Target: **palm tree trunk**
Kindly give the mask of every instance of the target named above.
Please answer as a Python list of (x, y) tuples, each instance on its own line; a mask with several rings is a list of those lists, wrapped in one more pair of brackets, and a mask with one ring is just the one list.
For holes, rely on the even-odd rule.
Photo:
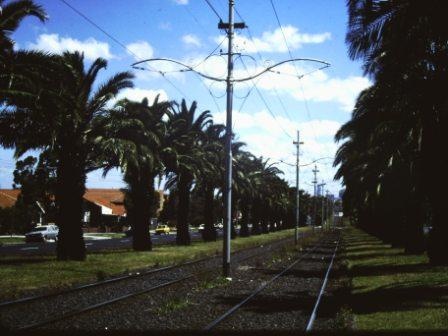
[(242, 203), (241, 210), (242, 214), (241, 223), (240, 236), (243, 237), (248, 237), (250, 234), (248, 225), (249, 223), (249, 221), (250, 207), (248, 202), (240, 202)]
[(404, 235), (405, 239), (405, 253), (410, 254), (422, 254), (424, 251), (423, 220), (424, 221), (422, 205), (420, 201), (412, 201), (408, 203), (408, 208), (406, 212), (406, 234)]
[(59, 230), (57, 245), (57, 260), (72, 260), (83, 261), (86, 257), (86, 250), (83, 237), (82, 224), (82, 214), (83, 196), (85, 192), (85, 183), (86, 179), (85, 168), (85, 160), (78, 158), (73, 160), (68, 151), (61, 155), (57, 168), (56, 197), (57, 211), (56, 220)]
[(154, 177), (152, 176), (142, 181), (140, 179), (136, 185), (131, 186), (131, 189), (127, 195), (129, 203), (128, 209), (128, 218), (133, 231), (133, 249), (137, 251), (152, 251), (152, 243), (150, 235), (150, 223), (154, 206)]
[(447, 124), (446, 117), (446, 113), (444, 113), (440, 120), (440, 124), (438, 124), (434, 117), (430, 112), (436, 113), (430, 110), (423, 113), (422, 122), (422, 147), (421, 151), (422, 155), (422, 184), (428, 197), (431, 206), (432, 218), (432, 228), (428, 242), (428, 256), (432, 264), (439, 265), (448, 265), (448, 226), (446, 222), (445, 210), (446, 206), (444, 203), (446, 188), (446, 179), (441, 177), (441, 183), (445, 184), (443, 186), (433, 182), (434, 176), (444, 176), (445, 163), (444, 160), (446, 155), (442, 147), (443, 140), (444, 128)]
[(442, 198), (439, 202), (433, 201), (432, 208), (432, 229), (430, 233), (428, 244), (428, 256), (430, 260), (431, 264), (438, 265), (448, 265), (448, 225), (446, 225), (446, 216), (445, 205)]
[(261, 234), (260, 221), (261, 217), (261, 207), (259, 201), (255, 201), (252, 208), (252, 218), (253, 220), (251, 234), (253, 235), (257, 235)]
[(190, 191), (191, 180), (185, 178), (183, 174), (180, 174), (178, 184), (178, 200), (177, 223), (177, 228), (176, 245), (190, 245), (191, 241), (189, 230), (189, 217), (188, 219), (189, 213)]
[(205, 224), (203, 237), (204, 241), (216, 241), (216, 230), (214, 226), (214, 188), (211, 184), (207, 184), (204, 188), (204, 224)]
[(235, 194), (234, 194), (231, 201), (232, 214), (231, 217), (231, 238), (232, 240), (236, 238), (237, 236), (236, 229), (235, 227), (237, 223), (237, 212), (236, 203), (237, 205)]
[(261, 231), (264, 235), (265, 234), (269, 233), (268, 225), (269, 221), (269, 212), (270, 212), (267, 205), (265, 205), (262, 210), (261, 215), (262, 213), (261, 226)]

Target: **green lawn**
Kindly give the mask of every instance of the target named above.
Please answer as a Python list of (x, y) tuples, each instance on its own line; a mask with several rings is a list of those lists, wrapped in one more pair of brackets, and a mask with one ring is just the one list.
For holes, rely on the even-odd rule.
[(430, 330), (441, 330), (448, 329), (448, 267), (441, 267), (429, 266), (427, 255), (405, 255), (403, 249), (390, 247), (374, 237), (356, 229), (350, 228), (345, 236), (347, 261), (352, 283), (350, 299), (350, 304), (354, 317), (354, 327), (358, 330), (407, 330), (411, 329)]
[(88, 236), (99, 237), (116, 238), (121, 238), (125, 237), (125, 234), (123, 233), (85, 233), (84, 235), (88, 237), (84, 238), (87, 240), (90, 238)]
[[(222, 241), (208, 243), (196, 242), (189, 246), (156, 246), (152, 252), (135, 252), (131, 250), (114, 251), (98, 253), (90, 253), (85, 262), (67, 261), (58, 261), (53, 257), (12, 257), (0, 256), (0, 299), (20, 296), (26, 291), (44, 287), (50, 290), (57, 290), (74, 284), (100, 280), (108, 276), (121, 274), (145, 268), (174, 264), (189, 260), (220, 254), (222, 249)], [(266, 243), (270, 241), (284, 238), (293, 235), (294, 230), (286, 230), (268, 234), (237, 239), (232, 241), (232, 251)], [(308, 229), (300, 229), (303, 231)]]
[(24, 238), (18, 237), (0, 237), (0, 245), (3, 244), (14, 244), (23, 243), (25, 242)]

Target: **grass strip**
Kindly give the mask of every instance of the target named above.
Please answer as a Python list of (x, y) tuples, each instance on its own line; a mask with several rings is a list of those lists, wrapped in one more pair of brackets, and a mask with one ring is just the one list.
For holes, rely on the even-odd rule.
[(351, 279), (350, 307), (354, 316), (354, 328), (358, 330), (380, 331), (417, 330), (448, 330), (448, 267), (436, 266), (430, 266), (427, 255), (407, 255), (402, 248), (394, 248), (378, 239), (355, 228), (348, 228), (345, 235), (346, 251), (346, 258)]
[[(73, 261), (57, 261), (54, 256), (0, 256), (0, 300), (9, 299), (22, 296), (27, 292), (41, 288), (49, 291), (63, 289), (73, 285), (101, 280), (114, 275), (119, 275), (147, 268), (164, 266), (181, 263), (187, 261), (221, 254), (222, 246), (222, 241), (214, 242), (195, 242), (188, 246), (163, 245), (154, 247), (153, 251), (147, 252), (137, 252), (130, 250), (118, 250), (89, 254), (85, 262)], [(232, 240), (232, 251), (238, 250), (264, 244), (290, 236), (293, 237), (294, 230), (286, 230), (271, 233)], [(309, 229), (301, 228), (301, 233)]]
[(18, 237), (0, 237), (0, 245), (3, 244), (5, 245), (14, 244), (24, 243), (24, 238)]

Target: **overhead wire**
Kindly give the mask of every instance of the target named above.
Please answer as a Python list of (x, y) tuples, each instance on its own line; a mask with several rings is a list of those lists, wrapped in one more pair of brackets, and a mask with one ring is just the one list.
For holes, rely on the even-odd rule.
[[(65, 0), (59, 0), (64, 4), (96, 28), (108, 37), (114, 42), (125, 50), (132, 55), (137, 59), (139, 59), (138, 55), (137, 55), (125, 45), (105, 30), (84, 14), (79, 10), (70, 4)], [(179, 93), (187, 100), (189, 100), (184, 92), (168, 78), (166, 77), (164, 72), (155, 70), (157, 72)], [(147, 69), (151, 72), (153, 70)]]
[[(291, 50), (288, 43), (282, 26), (275, 6), (273, 0), (270, 0), (271, 5), (278, 25), (281, 31), (282, 35), (285, 45), (287, 48), (290, 58), (293, 58)], [(311, 122), (311, 115), (308, 103), (301, 79), (304, 76), (300, 76), (300, 75), (294, 62), (293, 64), (294, 68), (297, 76), (304, 101), (305, 109), (306, 110), (309, 121)], [(316, 141), (316, 136), (314, 130), (311, 123), (310, 124), (314, 140)]]
[[(277, 123), (279, 127), (286, 136), (292, 139), (294, 138), (283, 128), (283, 127), (272, 110), (267, 103), (266, 99), (264, 98), (259, 89), (257, 86), (257, 82), (254, 81), (254, 79), (251, 79), (253, 86), (251, 90), (255, 89), (258, 95), (268, 111)], [(243, 59), (241, 57), (240, 59), (246, 72), (249, 74), (248, 68), (247, 67)], [(238, 10), (235, 7), (235, 12), (242, 21), (244, 21), (244, 20)], [(262, 60), (261, 54), (257, 51), (258, 54), (260, 59)], [(252, 40), (253, 42), (253, 39), (250, 34), (251, 41)], [(248, 27), (245, 28), (249, 31)], [(291, 118), (287, 118), (290, 119), (291, 121)], [(282, 106), (284, 106), (283, 103)]]
[(222, 23), (223, 20), (217, 11), (214, 7), (210, 2), (209, 0), (205, 0), (205, 1), (211, 9), (219, 19)]
[[(206, 84), (204, 79), (196, 73), (195, 73), (199, 80), (206, 90), (209, 95), (211, 96), (214, 103), (217, 109), (217, 112), (221, 111), (221, 109), (217, 100), (215, 96), (211, 91), (211, 87)], [(214, 55), (215, 53), (222, 45), (226, 40), (225, 36), (218, 45), (203, 59), (198, 63), (190, 68), (194, 69), (205, 63), (208, 59)], [(188, 7), (189, 6), (183, 6), (187, 12), (193, 19), (201, 28), (203, 32), (207, 34), (207, 32), (205, 28), (200, 22), (197, 18)], [(219, 18), (220, 18), (219, 14), (218, 14), (210, 3), (208, 3), (208, 4)]]
[[(280, 103), (283, 112), (287, 119), (291, 120), (292, 121), (293, 120), (289, 114), (286, 108), (281, 99), (276, 86), (274, 84), (273, 88), (276, 96)], [(250, 40), (255, 46), (255, 42), (253, 36), (249, 27), (246, 27), (246, 29)], [(245, 20), (243, 18), (236, 7), (235, 8), (235, 12), (239, 18), (243, 21)], [(257, 54), (260, 61), (263, 61), (263, 58), (261, 54), (258, 50), (256, 50), (256, 54)]]
[[(278, 120), (276, 116), (271, 109), (267, 103), (265, 99), (261, 93), (254, 79), (251, 79), (251, 80), (256, 91), (259, 97), (265, 106), (268, 111), (277, 123), (279, 127), (288, 138), (295, 139), (286, 131)], [(248, 68), (247, 67), (243, 60), (244, 59), (241, 59), (244, 69), (245, 67), (246, 72), (248, 72)]]

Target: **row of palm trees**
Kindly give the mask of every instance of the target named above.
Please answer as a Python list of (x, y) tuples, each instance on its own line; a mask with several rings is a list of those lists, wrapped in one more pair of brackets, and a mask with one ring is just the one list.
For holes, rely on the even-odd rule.
[(343, 125), (336, 136), (336, 141), (343, 141), (336, 158), (335, 165), (340, 164), (335, 178), (342, 178), (346, 188), (343, 200), (345, 209), (360, 225), (395, 245), (405, 246), (407, 252), (418, 253), (424, 252), (423, 223), (432, 226), (427, 248), (430, 261), (437, 264), (448, 264), (448, 227), (445, 202), (447, 186), (446, 170), (447, 152), (445, 147), (448, 122), (448, 98), (446, 91), (448, 84), (448, 31), (443, 10), (444, 1), (412, 1), (348, 0), (349, 17), (348, 30), (346, 37), (350, 58), (362, 60), (365, 73), (372, 78), (373, 84), (359, 95), (350, 121)]
[[(38, 150), (51, 159), (56, 176), (55, 183), (56, 223), (59, 227), (57, 254), (59, 260), (85, 260), (86, 254), (82, 231), (82, 205), (87, 173), (102, 169), (105, 175), (112, 169), (121, 169), (125, 184), (125, 203), (128, 223), (133, 227), (133, 247), (137, 250), (152, 250), (148, 224), (155, 213), (154, 184), (156, 177), (166, 176), (166, 185), (177, 197), (177, 244), (190, 245), (189, 224), (190, 195), (193, 188), (201, 190), (206, 198), (204, 213), (206, 240), (216, 240), (214, 201), (219, 196), (224, 177), (224, 126), (213, 123), (210, 112), (197, 113), (196, 101), (189, 106), (184, 100), (180, 103), (155, 100), (151, 103), (147, 99), (137, 102), (126, 99), (113, 103), (121, 90), (133, 87), (133, 73), (121, 71), (99, 85), (96, 80), (98, 75), (107, 65), (107, 61), (99, 57), (86, 69), (83, 54), (78, 52), (67, 52), (57, 55), (36, 51), (14, 50), (11, 35), (23, 18), (31, 14), (43, 21), (46, 17), (43, 8), (28, 0), (19, 0), (5, 4), (0, 0), (0, 48), (0, 144), (6, 148), (13, 148), (17, 158), (29, 150)], [(288, 183), (278, 176), (282, 173), (262, 158), (258, 158), (243, 149), (244, 143), (235, 142), (233, 146), (234, 160), (233, 209), (240, 209), (242, 214), (242, 236), (250, 235), (247, 223), (254, 223), (253, 233), (267, 232), (269, 223), (286, 224), (286, 218), (293, 205), (289, 197)]]

